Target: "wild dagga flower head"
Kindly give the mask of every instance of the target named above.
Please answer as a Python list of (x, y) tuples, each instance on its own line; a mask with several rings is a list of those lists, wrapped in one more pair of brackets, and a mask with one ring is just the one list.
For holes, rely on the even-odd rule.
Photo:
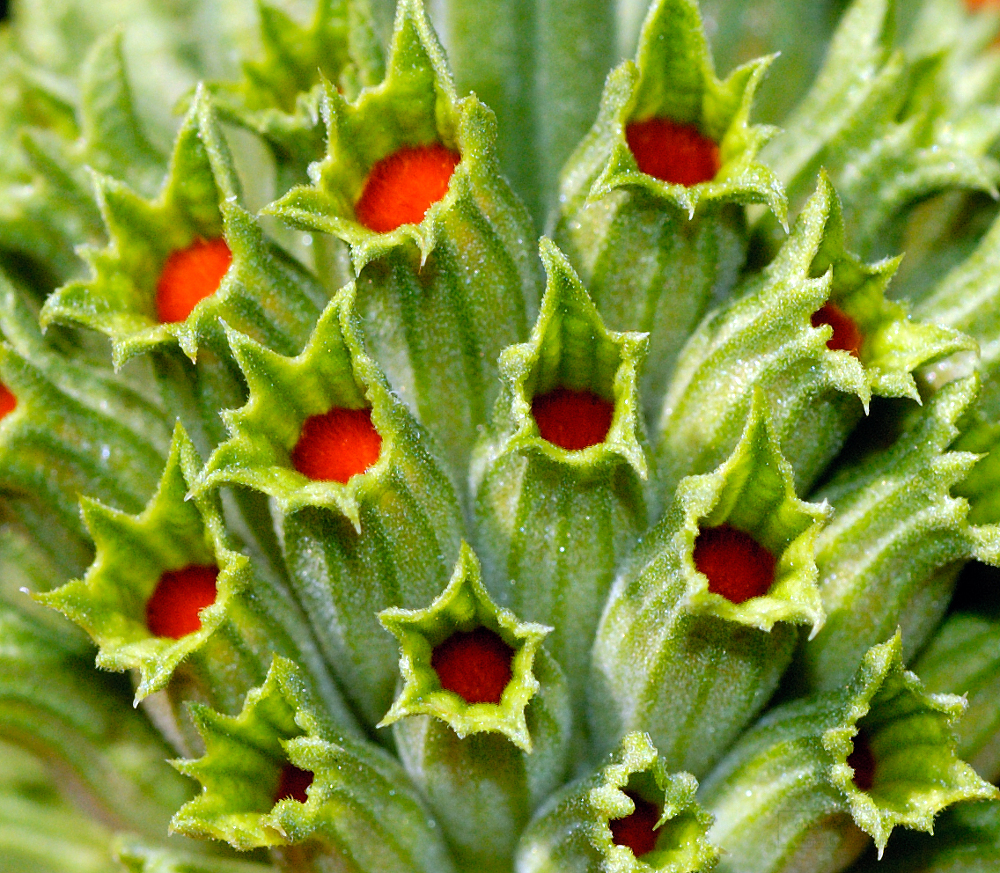
[(14, 1), (0, 43), (0, 871), (195, 873), (605, 873), (995, 871), (1000, 851), (1000, 575), (1000, 218), (1000, 5), (969, 0), (624, 0), (398, 0), (159, 4)]

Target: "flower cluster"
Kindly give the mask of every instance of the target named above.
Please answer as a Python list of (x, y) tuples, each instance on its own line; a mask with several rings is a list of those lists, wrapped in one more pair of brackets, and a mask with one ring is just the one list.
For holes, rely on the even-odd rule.
[[(0, 35), (0, 871), (179, 873), (793, 873), (986, 873), (1000, 856), (1000, 499), (1000, 109), (1000, 4), (986, 0), (701, 0), (490, 0), (317, 0), (311, 10), (242, 2), (172, 4), (21, 0)], [(734, 71), (719, 79), (708, 40)]]

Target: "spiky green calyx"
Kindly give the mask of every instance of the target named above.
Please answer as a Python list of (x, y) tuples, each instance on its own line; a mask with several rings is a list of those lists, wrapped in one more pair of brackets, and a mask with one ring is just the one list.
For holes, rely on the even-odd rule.
[[(274, 661), (263, 685), (250, 692), (238, 716), (223, 716), (204, 707), (195, 707), (191, 714), (205, 742), (206, 754), (201, 759), (174, 762), (179, 771), (202, 782), (205, 791), (178, 811), (171, 826), (178, 832), (221, 839), (240, 849), (264, 846), (278, 846), (290, 864), (317, 859), (319, 863), (352, 864), (354, 869), (366, 871), (451, 870), (451, 865), (439, 835), (421, 800), (394, 759), (378, 747), (345, 734), (341, 725), (331, 721), (320, 702), (311, 696), (308, 683), (294, 663), (279, 658)], [(304, 797), (279, 797), (282, 770), (290, 765), (313, 775)]]
[[(566, 257), (544, 237), (540, 251), (550, 279), (530, 342), (505, 349), (500, 360), (502, 387), (489, 427), (477, 447), (471, 470), (477, 524), (487, 583), (494, 595), (518, 615), (554, 627), (545, 644), (563, 667), (578, 699), (582, 698), (593, 635), (615, 569), (646, 522), (643, 482), (647, 474), (644, 430), (637, 378), (646, 344), (644, 336), (608, 331)], [(603, 403), (609, 412), (607, 434), (592, 446), (568, 449), (543, 437), (533, 409), (537, 400), (561, 389), (597, 399), (578, 410), (568, 407), (558, 412), (566, 434), (585, 431)]]
[[(0, 268), (11, 286), (0, 316), (0, 607), (44, 630), (30, 646), (15, 622), (0, 691), (0, 733), (39, 741), (61, 769), (10, 787), (0, 762), (0, 849), (72, 870), (119, 865), (138, 871), (472, 870), (501, 873), (538, 861), (545, 869), (693, 871), (740, 862), (768, 845), (810, 870), (849, 860), (828, 847), (864, 839), (843, 805), (799, 758), (739, 803), (751, 820), (774, 824), (713, 846), (691, 777), (666, 771), (689, 765), (708, 786), (721, 784), (717, 762), (813, 679), (836, 696), (868, 646), (904, 628), (886, 688), (925, 639), (936, 691), (968, 691), (973, 719), (961, 745), (985, 769), (995, 746), (989, 633), (963, 613), (964, 592), (935, 632), (962, 562), (993, 559), (995, 294), (987, 197), (993, 183), (1000, 54), (989, 49), (998, 19), (955, 0), (821, 2), (804, 18), (785, 0), (657, 0), (640, 35), (646, 0), (495, 0), (403, 0), (389, 41), (394, 0), (317, 0), (310, 18), (294, 3), (167, 4), (20, 0), (0, 39)], [(199, 634), (224, 599), (222, 623), (155, 681), (166, 684), (130, 711), (126, 677), (94, 677), (87, 637), (18, 591), (75, 593), (74, 616), (87, 626), (140, 617), (146, 594), (128, 574), (174, 548), (194, 562), (161, 572), (145, 606), (146, 631), (168, 645)], [(901, 699), (925, 708), (892, 722), (924, 745), (877, 737), (867, 765), (863, 738), (885, 700), (877, 692), (845, 759), (859, 793), (896, 803), (878, 766), (888, 746), (939, 785), (963, 781), (943, 736), (955, 701), (922, 696), (907, 677)], [(377, 725), (408, 685), (381, 614), (427, 617), (457, 564), (478, 576), (471, 548), (484, 557), (479, 621), (423, 640), (437, 685), (388, 728)], [(194, 839), (164, 835), (161, 821), (181, 804), (172, 779), (134, 801), (162, 773), (157, 730), (189, 756), (206, 789), (178, 820)], [(85, 829), (55, 797), (83, 773), (93, 809), (115, 808), (123, 820)], [(551, 626), (523, 683), (514, 663), (523, 646), (498, 618)], [(751, 123), (777, 120), (803, 94), (837, 20), (843, 21), (829, 64), (786, 133)], [(186, 622), (159, 622), (166, 578), (193, 581)], [(173, 494), (166, 531), (136, 530), (158, 481)], [(785, 192), (794, 214), (815, 184), (816, 160), (830, 167), (789, 241), (783, 240)], [(178, 420), (191, 455), (169, 490), (163, 473)], [(678, 177), (648, 147), (662, 133), (689, 151)], [(789, 771), (837, 820), (808, 818), (816, 807), (781, 794)], [(167, 328), (114, 325), (150, 298)], [(589, 125), (593, 130), (564, 173), (566, 200), (555, 203), (557, 170)], [(568, 257), (536, 239), (544, 203), (556, 204), (547, 227)], [(516, 698), (531, 752), (515, 718), (493, 723), (507, 695)], [(615, 749), (638, 769), (609, 775), (604, 752)], [(654, 733), (664, 761), (630, 735), (629, 726)], [(38, 815), (37, 840), (4, 829)], [(580, 778), (604, 780), (601, 797), (577, 794)], [(162, 312), (163, 287), (194, 310)], [(551, 279), (534, 333), (541, 265)], [(919, 300), (919, 323), (886, 296)], [(454, 83), (430, 22), (433, 17), (456, 68)], [(921, 844), (898, 842), (910, 862), (928, 859)], [(146, 291), (115, 309), (118, 286)], [(446, 691), (452, 707), (415, 711)], [(716, 79), (708, 42), (732, 77)], [(117, 644), (102, 625), (101, 658)], [(169, 200), (188, 181), (202, 193)], [(881, 448), (861, 444), (884, 424)], [(838, 572), (858, 585), (840, 597)], [(83, 243), (96, 270), (73, 256)]]
[[(720, 853), (706, 838), (711, 820), (695, 799), (698, 783), (687, 773), (669, 774), (646, 734), (628, 733), (600, 770), (571, 784), (553, 797), (527, 827), (518, 848), (518, 869), (527, 873), (600, 870), (604, 873), (697, 873), (713, 869)], [(641, 791), (641, 798), (661, 811), (655, 824), (655, 847), (637, 856), (630, 846), (616, 842), (611, 824), (633, 814)]]
[[(704, 805), (716, 818), (710, 836), (726, 853), (720, 869), (735, 871), (774, 871), (795, 869), (805, 857), (820, 870), (840, 870), (861, 853), (867, 833), (881, 853), (897, 825), (930, 832), (935, 816), (949, 805), (964, 800), (996, 798), (996, 790), (956, 757), (950, 726), (965, 707), (960, 697), (928, 694), (915, 676), (901, 665), (899, 634), (868, 652), (850, 683), (845, 688), (778, 707), (741, 739), (704, 785)], [(863, 782), (857, 775), (858, 759), (849, 759), (864, 736), (874, 761)], [(752, 799), (761, 790), (769, 796), (763, 816), (749, 811), (757, 808)]]
[[(678, 487), (674, 503), (625, 564), (610, 593), (596, 635), (588, 694), (590, 726), (597, 745), (607, 747), (626, 730), (646, 730), (670, 767), (703, 774), (772, 694), (794, 651), (797, 624), (809, 625), (813, 634), (822, 626), (823, 617), (813, 553), (815, 538), (829, 513), (828, 506), (807, 503), (796, 497), (791, 468), (781, 454), (764, 399), (756, 394), (744, 431), (730, 458), (714, 472), (684, 479)], [(738, 602), (712, 589), (712, 581), (696, 567), (695, 549), (701, 533), (727, 525), (752, 539), (773, 562), (770, 585)], [(715, 664), (713, 671), (692, 671), (691, 664), (703, 661)], [(711, 741), (698, 731), (698, 724), (712, 724)], [(723, 553), (721, 564), (739, 561), (739, 556)]]

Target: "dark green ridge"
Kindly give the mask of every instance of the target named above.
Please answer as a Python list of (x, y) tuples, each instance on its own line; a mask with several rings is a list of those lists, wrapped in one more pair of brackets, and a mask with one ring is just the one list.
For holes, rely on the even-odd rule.
[(621, 57), (615, 5), (600, 0), (554, 0), (543, 5), (531, 4), (465, 3), (446, 0), (432, 4), (432, 15), (444, 40), (461, 93), (473, 92), (498, 115), (498, 154), (504, 173), (525, 200), (540, 230), (557, 201), (558, 178), (564, 163), (589, 126), (598, 104), (607, 68)]

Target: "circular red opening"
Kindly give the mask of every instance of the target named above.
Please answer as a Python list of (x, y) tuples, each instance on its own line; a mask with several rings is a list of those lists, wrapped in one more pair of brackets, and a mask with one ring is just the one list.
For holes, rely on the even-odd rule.
[(469, 632), (456, 632), (434, 648), (430, 664), (437, 674), (442, 687), (459, 695), (468, 703), (499, 703), (504, 690), (511, 680), (514, 651), (498, 634), (484, 627), (479, 627)]
[(614, 404), (588, 391), (575, 391), (563, 388), (557, 389), (535, 397), (532, 402), (532, 413), (542, 438), (566, 450), (581, 450), (604, 442), (612, 422), (614, 410)]
[(274, 803), (287, 799), (291, 799), (304, 804), (308, 799), (307, 790), (312, 784), (314, 776), (312, 772), (299, 768), (287, 763), (282, 770), (280, 777), (279, 784), (274, 796)]
[(216, 291), (231, 264), (232, 258), (230, 250), (224, 239), (217, 238), (210, 240), (196, 240), (186, 248), (172, 252), (163, 266), (156, 288), (156, 304), (159, 321), (164, 324), (184, 321), (199, 302)]
[(451, 177), (462, 156), (439, 143), (417, 146), (406, 146), (375, 163), (366, 180), (360, 197), (355, 205), (355, 213), (358, 221), (372, 231), (383, 233), (391, 231), (404, 224), (417, 224), (422, 221), (428, 209), (447, 193)]
[(747, 533), (727, 524), (717, 526), (701, 529), (696, 539), (693, 558), (696, 568), (708, 578), (710, 591), (718, 594), (739, 605), (749, 599), (765, 595), (774, 581), (775, 557)]
[(718, 145), (705, 136), (693, 125), (679, 123), (665, 118), (651, 118), (647, 120), (629, 123), (626, 127), (626, 140), (640, 170), (644, 173), (665, 182), (689, 186), (711, 181), (717, 174), (721, 165)]
[(609, 821), (613, 841), (615, 845), (627, 846), (637, 858), (655, 849), (657, 835), (655, 827), (662, 813), (659, 807), (631, 792), (625, 792), (635, 805), (635, 811), (624, 818)]
[(811, 323), (814, 328), (824, 324), (832, 327), (833, 332), (826, 344), (829, 349), (846, 351), (858, 358), (863, 339), (862, 335), (855, 321), (836, 305), (828, 302), (811, 316)]
[(219, 571), (216, 566), (190, 565), (182, 569), (163, 572), (146, 606), (146, 623), (149, 630), (154, 636), (178, 639), (201, 629), (200, 610), (214, 603), (217, 592), (217, 578)]
[(345, 483), (353, 476), (364, 472), (377, 462), (380, 455), (382, 440), (372, 423), (370, 409), (333, 408), (326, 413), (309, 417), (304, 423), (298, 440), (291, 454), (292, 463), (297, 471), (314, 480)]

